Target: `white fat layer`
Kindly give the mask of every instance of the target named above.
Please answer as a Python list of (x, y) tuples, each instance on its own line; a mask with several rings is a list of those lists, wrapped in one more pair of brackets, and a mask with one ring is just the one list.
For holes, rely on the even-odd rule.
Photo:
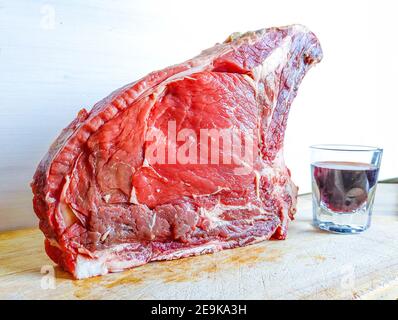
[[(146, 262), (139, 259), (135, 259), (131, 254), (127, 255), (122, 258), (117, 256), (113, 253), (118, 251), (119, 244), (112, 249), (108, 249), (97, 253), (98, 258), (88, 258), (82, 255), (78, 255), (76, 262), (76, 266), (74, 274), (76, 278), (81, 279), (106, 274), (110, 272), (117, 272), (144, 264)], [(151, 261), (168, 260), (179, 259), (179, 258), (198, 255), (217, 252), (226, 249), (234, 247), (237, 245), (234, 241), (213, 241), (203, 245), (183, 249), (159, 255), (151, 259)], [(270, 237), (266, 235), (267, 236), (255, 237), (245, 244), (251, 244), (266, 240)]]
[[(215, 195), (224, 190), (230, 190), (230, 188), (224, 187), (222, 187), (218, 186), (216, 191), (212, 192), (213, 193), (203, 194), (192, 194), (192, 196), (195, 200), (195, 198), (203, 197), (207, 197), (213, 195)], [(189, 185), (188, 183), (187, 185)]]
[(129, 202), (133, 204), (137, 204), (137, 205), (139, 204), (136, 193), (135, 187), (133, 186), (131, 190), (129, 201)]
[(145, 158), (143, 162), (142, 167), (145, 167), (143, 168), (147, 167), (151, 167), (147, 159)]
[(107, 203), (108, 203), (111, 197), (111, 195), (109, 194), (107, 194), (103, 196), (104, 201)]
[(77, 219), (77, 218), (72, 209), (65, 201), (66, 192), (69, 187), (70, 181), (70, 177), (67, 175), (65, 178), (65, 183), (61, 192), (60, 201), (58, 205), (58, 210), (61, 214), (62, 215), (64, 224), (66, 228), (73, 224)]
[(225, 246), (223, 242), (212, 241), (203, 245), (192, 247), (174, 251), (170, 253), (162, 254), (153, 259), (153, 261), (164, 260), (169, 260), (178, 259), (182, 257), (190, 256), (199, 255), (212, 252), (216, 252), (222, 250)]
[(274, 49), (263, 62), (262, 64), (256, 67), (253, 71), (254, 77), (258, 80), (266, 78), (269, 74), (273, 73), (284, 66), (287, 62), (290, 48), (291, 47), (292, 39), (289, 35), (284, 40), (283, 38), (281, 45)]
[(89, 257), (79, 254), (76, 260), (76, 266), (74, 272), (75, 277), (79, 279), (106, 274), (110, 272), (115, 272), (141, 265), (146, 262), (134, 257), (130, 254), (126, 258), (119, 255), (118, 253), (123, 250), (132, 251), (136, 250), (136, 246), (129, 244), (118, 244), (108, 249), (93, 251), (93, 257)]
[(151, 221), (149, 225), (150, 231), (152, 231), (154, 226), (155, 226), (156, 221), (157, 217), (157, 215), (155, 211), (152, 216)]
[(56, 201), (56, 199), (52, 197), (51, 197), (49, 193), (47, 193), (45, 197), (45, 199), (48, 203), (52, 204), (50, 203), (55, 203)]
[(102, 259), (93, 259), (87, 258), (82, 255), (78, 255), (76, 261), (76, 265), (74, 273), (75, 277), (78, 279), (86, 278), (94, 276), (107, 274), (109, 271), (106, 265)]
[[(226, 205), (219, 203), (211, 209), (200, 208), (200, 215), (207, 218), (210, 224), (210, 228), (214, 228), (230, 224), (230, 221), (225, 220), (219, 217), (227, 210), (255, 210), (259, 211), (263, 215), (269, 214), (262, 208), (255, 205), (251, 203), (244, 205)], [(257, 220), (258, 219), (263, 219), (263, 216), (257, 216), (250, 219), (243, 219), (240, 221), (245, 221), (249, 223)]]
[(59, 206), (59, 210), (62, 214), (64, 223), (66, 228), (73, 224), (77, 219), (69, 205), (63, 202), (61, 202)]
[(256, 169), (254, 172), (255, 173), (255, 177), (256, 193), (257, 199), (260, 199), (260, 181), (261, 177), (260, 174)]
[(109, 229), (101, 236), (100, 241), (104, 242), (110, 233), (112, 231)]
[(199, 65), (188, 69), (176, 74), (170, 77), (165, 81), (161, 84), (164, 85), (165, 85), (169, 83), (184, 79), (185, 78), (193, 79), (192, 77), (188, 77), (191, 75), (202, 71), (205, 69), (206, 65)]

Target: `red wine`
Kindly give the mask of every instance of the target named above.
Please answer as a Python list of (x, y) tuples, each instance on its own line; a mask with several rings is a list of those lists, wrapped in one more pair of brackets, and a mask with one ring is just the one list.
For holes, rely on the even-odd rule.
[(312, 164), (312, 170), (313, 178), (316, 188), (315, 190), (319, 199), (320, 205), (334, 212), (339, 212), (343, 213), (354, 212), (363, 207), (366, 203), (370, 192), (377, 182), (378, 168), (369, 164), (352, 162), (331, 162), (317, 162)]

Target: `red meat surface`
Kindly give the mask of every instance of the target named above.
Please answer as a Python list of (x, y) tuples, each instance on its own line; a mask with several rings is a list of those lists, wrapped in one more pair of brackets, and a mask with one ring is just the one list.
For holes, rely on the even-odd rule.
[[(82, 278), (114, 272), (141, 265), (154, 260), (166, 260), (207, 253), (249, 244), (268, 239), (282, 239), (286, 237), (288, 223), (295, 213), (297, 190), (283, 161), (283, 141), (289, 109), (302, 79), (309, 68), (321, 60), (322, 54), (319, 42), (312, 32), (299, 24), (286, 27), (264, 29), (243, 34), (233, 34), (224, 42), (204, 51), (198, 56), (183, 63), (153, 72), (141, 79), (117, 90), (96, 104), (89, 113), (83, 108), (74, 121), (63, 130), (37, 168), (32, 184), (34, 209), (40, 220), (40, 227), (46, 237), (45, 248), (51, 259), (78, 278)], [(242, 155), (248, 142), (243, 142), (235, 148), (227, 149), (222, 138), (217, 145), (211, 135), (202, 140), (202, 131), (207, 132), (235, 132), (236, 137), (249, 139), (253, 146), (250, 161)], [(169, 134), (171, 128), (186, 138), (173, 140)], [(201, 146), (210, 145), (207, 153), (202, 153)], [(196, 156), (197, 161), (187, 160), (187, 154)], [(220, 161), (230, 156), (231, 161)]]

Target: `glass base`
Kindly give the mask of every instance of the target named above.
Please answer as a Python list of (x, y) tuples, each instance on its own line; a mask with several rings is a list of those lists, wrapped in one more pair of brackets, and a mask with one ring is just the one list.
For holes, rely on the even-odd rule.
[(357, 234), (362, 232), (366, 230), (368, 228), (365, 226), (359, 226), (345, 225), (337, 224), (329, 222), (319, 222), (321, 223), (316, 223), (316, 227), (320, 228), (319, 229), (335, 233), (344, 234)]
[(369, 228), (371, 223), (371, 203), (366, 202), (364, 205), (357, 210), (353, 212), (336, 212), (332, 211), (316, 201), (318, 199), (313, 199), (313, 224), (320, 229), (323, 230), (335, 233), (344, 234), (356, 234), (361, 233)]

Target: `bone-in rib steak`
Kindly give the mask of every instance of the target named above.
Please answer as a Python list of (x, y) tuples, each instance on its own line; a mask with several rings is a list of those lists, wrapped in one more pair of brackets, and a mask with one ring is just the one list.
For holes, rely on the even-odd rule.
[[(119, 271), (156, 260), (166, 260), (218, 251), (269, 239), (285, 239), (288, 222), (295, 213), (297, 189), (290, 179), (290, 173), (284, 163), (282, 146), (289, 108), (297, 92), (299, 84), (309, 68), (321, 60), (322, 52), (317, 37), (303, 26), (294, 25), (280, 28), (272, 28), (230, 36), (226, 41), (202, 52), (199, 56), (178, 65), (154, 72), (139, 80), (117, 90), (94, 106), (90, 112), (83, 109), (67, 128), (63, 130), (37, 168), (32, 184), (34, 209), (40, 220), (40, 227), (46, 236), (45, 247), (50, 258), (79, 279)], [(238, 147), (224, 148), (237, 137), (247, 137)], [(229, 132), (233, 132), (229, 141), (227, 136), (221, 136), (218, 144), (214, 144), (214, 134)], [(242, 157), (242, 151), (249, 145), (253, 147), (252, 157)], [(170, 132), (176, 132), (177, 138), (171, 138)], [(206, 153), (202, 147), (211, 144)], [(217, 150), (219, 158), (212, 158)]]

